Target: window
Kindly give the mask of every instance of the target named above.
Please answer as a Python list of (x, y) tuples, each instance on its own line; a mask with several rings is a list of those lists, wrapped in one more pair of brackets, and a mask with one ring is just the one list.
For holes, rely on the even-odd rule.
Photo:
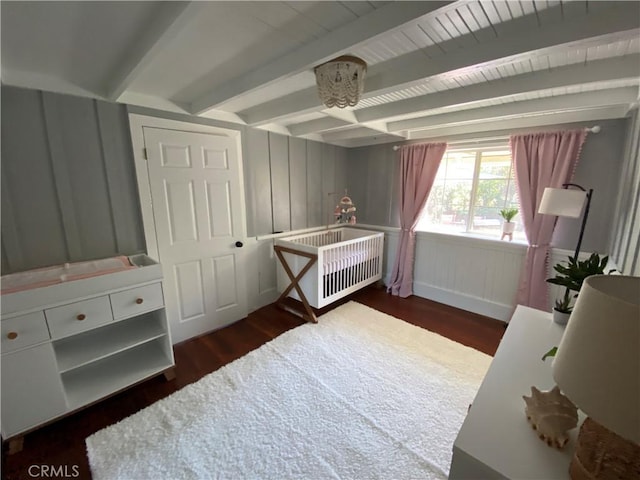
[[(497, 148), (477, 150), (447, 150), (441, 163), (421, 219), (416, 229), (449, 233), (469, 233), (501, 238), (503, 220), (499, 213), (502, 208), (519, 208), (514, 175), (509, 148), (505, 146)], [(512, 220), (517, 223), (513, 239), (527, 240), (519, 214)]]

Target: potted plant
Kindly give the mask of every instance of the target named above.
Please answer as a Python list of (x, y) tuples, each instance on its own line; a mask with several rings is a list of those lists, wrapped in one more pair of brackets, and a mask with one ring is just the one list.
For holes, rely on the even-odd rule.
[(518, 213), (518, 208), (509, 208), (500, 210), (500, 214), (504, 220), (502, 228), (502, 235), (501, 240), (508, 236), (510, 241), (512, 240), (514, 229), (515, 231), (515, 222), (512, 222), (512, 220)]
[(553, 313), (553, 318), (554, 322), (563, 325), (565, 325), (568, 321), (572, 310), (571, 301), (570, 289), (566, 288), (562, 299), (556, 299), (554, 304)]
[[(577, 296), (585, 279), (590, 276), (600, 274), (605, 274), (604, 270), (608, 260), (608, 255), (601, 259), (597, 253), (592, 253), (588, 259), (583, 261), (578, 261), (576, 257), (568, 257), (569, 261), (566, 266), (561, 263), (556, 264), (553, 268), (557, 273), (555, 277), (545, 280), (549, 283), (565, 287), (565, 291), (563, 297), (555, 301), (555, 305), (553, 309), (553, 318), (556, 323), (563, 324), (567, 324), (572, 309), (571, 300)], [(572, 296), (571, 292), (575, 292)]]

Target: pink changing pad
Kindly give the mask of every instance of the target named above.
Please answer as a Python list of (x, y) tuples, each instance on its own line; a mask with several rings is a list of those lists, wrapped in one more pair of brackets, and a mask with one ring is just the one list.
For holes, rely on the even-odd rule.
[(37, 269), (7, 275), (0, 277), (1, 295), (57, 284), (64, 282), (92, 277), (137, 268), (136, 266), (132, 265), (126, 255), (104, 259), (82, 262), (70, 263)]

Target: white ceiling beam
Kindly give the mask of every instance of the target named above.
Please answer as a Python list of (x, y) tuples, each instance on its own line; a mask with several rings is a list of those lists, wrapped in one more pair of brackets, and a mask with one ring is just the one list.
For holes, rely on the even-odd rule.
[(382, 105), (356, 110), (356, 116), (359, 122), (366, 122), (406, 115), (418, 115), (422, 112), (439, 108), (484, 101), (495, 98), (504, 98), (509, 96), (543, 90), (597, 82), (637, 78), (640, 71), (640, 54), (635, 54), (590, 62), (586, 64), (582, 63), (543, 71), (538, 71), (497, 80), (425, 95)]
[(350, 108), (346, 109), (334, 108), (325, 108), (322, 113), (331, 117), (343, 120), (348, 122), (352, 124), (357, 124), (358, 122), (354, 111)]
[(363, 126), (357, 126), (352, 128), (339, 130), (339, 131), (322, 134), (323, 139), (330, 140), (341, 140), (355, 138), (367, 137), (372, 136), (378, 132)]
[(260, 127), (260, 129), (280, 134), (286, 136), (291, 136), (289, 129), (287, 127), (277, 124), (273, 123), (271, 124), (267, 124)]
[[(354, 123), (350, 123), (347, 125), (336, 127), (326, 131), (327, 133), (320, 132), (323, 136), (337, 134), (341, 137), (347, 138), (353, 135), (354, 131), (362, 132), (369, 131), (372, 135), (376, 135), (377, 133), (384, 134), (388, 134), (396, 136), (404, 136), (403, 132), (389, 132), (385, 122), (373, 122), (365, 125)], [(353, 133), (342, 135), (337, 132), (346, 132), (352, 132)], [(353, 127), (360, 127), (365, 130), (359, 130)]]
[(331, 143), (332, 141), (345, 140), (356, 138), (369, 138), (383, 135), (393, 137), (397, 139), (403, 139), (404, 136), (394, 132), (384, 132), (359, 125), (358, 127), (328, 132), (322, 135), (323, 139)]
[(295, 50), (257, 68), (222, 85), (215, 86), (208, 92), (193, 101), (191, 107), (192, 113), (197, 114), (220, 105), (243, 94), (271, 84), (285, 77), (314, 67), (344, 53), (376, 37), (390, 32), (452, 3), (447, 1), (431, 1), (427, 2), (406, 2), (399, 6), (392, 2), (330, 32), (326, 36), (306, 44)]
[(353, 125), (353, 123), (345, 120), (331, 117), (328, 117), (290, 125), (287, 127), (293, 136), (302, 136), (310, 134), (334, 129), (348, 125)]
[(409, 133), (408, 139), (429, 139), (433, 141), (446, 140), (454, 135), (475, 134), (486, 132), (492, 132), (497, 134), (504, 130), (507, 136), (516, 129), (530, 127), (539, 127), (551, 125), (559, 125), (567, 123), (584, 122), (618, 118), (623, 118), (628, 105), (616, 105), (618, 106), (603, 107), (590, 110), (556, 113), (512, 119), (502, 119), (467, 125), (459, 125), (427, 130), (417, 130)]
[(556, 112), (564, 110), (580, 110), (614, 105), (629, 104), (636, 100), (637, 91), (635, 87), (602, 90), (573, 94), (555, 96), (532, 100), (505, 103), (505, 104), (481, 108), (469, 109), (450, 113), (428, 116), (387, 123), (388, 130), (393, 132), (398, 131), (431, 128), (437, 128), (449, 125), (456, 125), (487, 121), (491, 119), (518, 116), (534, 115), (546, 112)]
[(107, 84), (107, 98), (112, 101), (117, 101), (143, 70), (162, 49), (175, 39), (177, 33), (181, 30), (206, 7), (206, 2), (196, 2), (160, 2), (157, 13), (152, 21), (141, 35), (127, 51), (127, 55), (114, 70), (113, 74)]
[(248, 124), (252, 126), (259, 126), (280, 120), (320, 111), (325, 106), (321, 104), (315, 87), (309, 89), (301, 90), (255, 106), (238, 113), (241, 118)]
[[(593, 40), (606, 35), (617, 38), (631, 38), (637, 35), (637, 19), (640, 14), (640, 2), (612, 2), (613, 6), (595, 15), (579, 17), (542, 27), (527, 36), (522, 33), (531, 31), (530, 18), (522, 17), (500, 25), (504, 34), (493, 40), (462, 49), (458, 45), (458, 39), (451, 40), (442, 45), (449, 53), (440, 56), (435, 60), (428, 60), (420, 50), (371, 66), (365, 84), (364, 98), (369, 98), (420, 83), (426, 78), (445, 74), (453, 75), (478, 66), (498, 65), (515, 60), (526, 55), (550, 53), (554, 47)], [(261, 104), (246, 110), (241, 115), (249, 124), (257, 125), (318, 110), (320, 106), (315, 88), (309, 88), (267, 103)]]
[(102, 100), (107, 99), (100, 93), (88, 90), (80, 86), (76, 83), (69, 81), (59, 76), (46, 73), (26, 71), (2, 65), (1, 70), (1, 81), (3, 85), (11, 85), (23, 88), (56, 92), (71, 95), (83, 97), (96, 98)]
[(374, 137), (367, 137), (350, 139), (340, 140), (334, 140), (330, 142), (323, 140), (327, 143), (348, 148), (394, 143), (402, 142), (406, 140), (406, 138), (399, 138), (395, 136), (382, 134), (379, 134)]
[(187, 114), (188, 112), (185, 107), (185, 106), (164, 98), (150, 95), (147, 95), (136, 92), (125, 91), (120, 96), (119, 101), (126, 104), (172, 112)]
[(384, 94), (402, 88), (407, 88), (424, 79), (445, 73), (453, 76), (473, 67), (504, 64), (515, 60), (524, 53), (540, 55), (551, 53), (550, 49), (562, 45), (569, 46), (574, 43), (596, 40), (600, 37), (610, 35), (612, 39), (637, 37), (640, 2), (615, 2), (615, 6), (603, 11), (598, 14), (575, 18), (543, 27), (527, 35), (522, 32), (531, 32), (528, 18), (522, 17), (502, 25), (511, 33), (477, 45), (472, 48), (464, 48), (438, 57), (436, 61), (427, 60), (421, 51), (413, 52), (372, 67), (371, 76), (366, 79), (365, 88), (368, 96)]

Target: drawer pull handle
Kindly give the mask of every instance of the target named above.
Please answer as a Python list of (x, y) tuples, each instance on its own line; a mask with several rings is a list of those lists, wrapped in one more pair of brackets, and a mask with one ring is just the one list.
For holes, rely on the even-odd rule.
[(7, 338), (10, 340), (13, 340), (17, 338), (18, 337), (18, 333), (14, 332), (10, 332), (7, 334)]
[(137, 298), (135, 301), (135, 303), (139, 305), (143, 303), (144, 299), (143, 301), (143, 298)]
[(84, 314), (81, 314), (77, 315), (76, 319), (79, 321), (85, 320), (86, 319), (86, 315)]

